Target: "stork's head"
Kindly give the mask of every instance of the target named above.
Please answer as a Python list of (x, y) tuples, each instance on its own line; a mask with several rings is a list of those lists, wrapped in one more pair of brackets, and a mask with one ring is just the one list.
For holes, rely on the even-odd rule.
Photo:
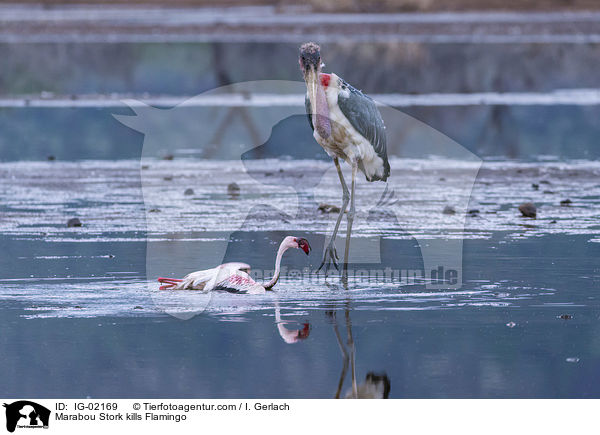
[(319, 72), (321, 68), (320, 46), (313, 42), (307, 42), (300, 47), (299, 60), (300, 67), (306, 80), (309, 75), (315, 75), (315, 73)]

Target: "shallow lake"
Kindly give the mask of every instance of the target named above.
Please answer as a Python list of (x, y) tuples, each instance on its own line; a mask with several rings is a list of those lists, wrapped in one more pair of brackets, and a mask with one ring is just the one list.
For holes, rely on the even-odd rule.
[[(351, 277), (346, 287), (334, 276), (317, 279), (311, 272), (318, 266), (332, 216), (317, 211), (319, 198), (338, 203), (335, 175), (325, 171), (329, 164), (321, 161), (258, 160), (246, 163), (247, 180), (231, 170), (229, 161), (203, 162), (177, 157), (174, 161), (150, 160), (144, 170), (137, 161), (21, 162), (0, 164), (2, 188), (0, 303), (1, 390), (10, 397), (335, 397), (344, 361), (340, 344), (349, 351), (348, 332), (352, 337), (357, 380), (360, 384), (369, 372), (385, 373), (391, 381), (391, 397), (599, 397), (600, 344), (598, 337), (600, 228), (598, 224), (600, 193), (597, 163), (584, 161), (522, 163), (503, 161), (483, 163), (466, 208), (479, 212), (443, 215), (444, 204), (459, 200), (464, 163), (430, 160), (392, 163), (407, 188), (394, 184), (399, 202), (389, 205), (387, 214), (367, 210), (355, 228), (354, 251), (377, 249), (381, 259), (352, 264), (351, 270), (375, 270), (374, 274)], [(247, 261), (256, 270), (272, 271), (276, 247), (287, 233), (308, 238), (313, 248), (310, 257), (296, 251), (284, 255), (285, 274), (274, 292), (263, 295), (241, 295), (159, 291), (156, 277), (170, 272), (173, 276), (226, 261)], [(460, 286), (448, 289), (432, 287), (428, 279), (402, 280), (376, 275), (381, 269), (422, 270), (426, 267), (427, 245), (462, 240), (461, 250), (452, 245), (445, 254), (460, 256)], [(359, 181), (357, 201), (377, 208), (375, 185)], [(516, 207), (524, 195), (539, 205), (537, 220), (520, 217)], [(234, 197), (226, 193), (230, 178), (239, 180), (240, 193)], [(66, 229), (67, 218), (79, 216), (84, 226)], [(262, 191), (253, 190), (256, 181), (269, 180)], [(164, 201), (157, 205), (142, 202), (162, 195)], [(145, 172), (161, 182), (145, 184)], [(351, 388), (349, 372), (340, 394)], [(182, 194), (185, 186), (196, 190), (192, 196)], [(165, 166), (175, 177), (164, 181)], [(559, 202), (568, 196), (573, 202), (566, 207)], [(296, 207), (285, 207), (296, 196)], [(293, 191), (285, 180), (295, 179)], [(545, 180), (537, 191), (531, 186)], [(277, 183), (287, 188), (270, 190)]]

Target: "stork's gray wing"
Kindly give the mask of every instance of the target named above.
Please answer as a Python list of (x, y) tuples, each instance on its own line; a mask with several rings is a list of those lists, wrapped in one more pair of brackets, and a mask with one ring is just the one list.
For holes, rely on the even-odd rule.
[(308, 95), (306, 95), (305, 100), (305, 107), (309, 123), (312, 130), (314, 131), (314, 128), (312, 120), (311, 111), (311, 106), (310, 101)]
[(388, 178), (390, 171), (387, 155), (385, 127), (380, 113), (374, 101), (360, 91), (354, 88), (345, 82), (342, 82), (342, 91), (349, 90), (349, 97), (344, 96), (345, 92), (340, 92), (338, 96), (338, 104), (342, 112), (356, 130), (365, 138), (370, 142), (378, 156), (383, 160), (384, 166), (384, 170), (382, 180), (384, 181)]

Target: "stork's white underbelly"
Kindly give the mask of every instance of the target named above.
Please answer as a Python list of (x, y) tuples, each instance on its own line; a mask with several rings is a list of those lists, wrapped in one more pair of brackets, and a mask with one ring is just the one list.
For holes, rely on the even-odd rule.
[[(338, 90), (334, 85), (326, 88), (325, 92), (329, 109), (329, 116), (331, 127), (331, 135), (327, 138), (321, 137), (315, 128), (313, 135), (316, 140), (332, 158), (338, 157), (351, 164), (357, 162), (369, 180), (375, 174), (381, 176), (383, 173), (383, 160), (377, 155), (369, 141), (358, 132), (352, 125), (340, 109), (338, 105)], [(331, 78), (333, 83), (337, 76)], [(339, 92), (345, 92), (341, 89)]]

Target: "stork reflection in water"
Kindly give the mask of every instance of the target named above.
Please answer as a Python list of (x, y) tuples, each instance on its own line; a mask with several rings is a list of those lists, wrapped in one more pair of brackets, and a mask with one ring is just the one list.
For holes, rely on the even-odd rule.
[(347, 399), (387, 399), (389, 396), (391, 385), (389, 378), (385, 373), (368, 372), (363, 383), (358, 384), (356, 378), (355, 349), (355, 345), (352, 333), (352, 327), (350, 315), (350, 307), (345, 307), (345, 318), (348, 349), (344, 344), (339, 330), (335, 311), (328, 311), (327, 315), (331, 318), (336, 339), (342, 355), (343, 365), (335, 396), (336, 399), (340, 398), (344, 383), (349, 367), (351, 374), (351, 387), (343, 397)]

